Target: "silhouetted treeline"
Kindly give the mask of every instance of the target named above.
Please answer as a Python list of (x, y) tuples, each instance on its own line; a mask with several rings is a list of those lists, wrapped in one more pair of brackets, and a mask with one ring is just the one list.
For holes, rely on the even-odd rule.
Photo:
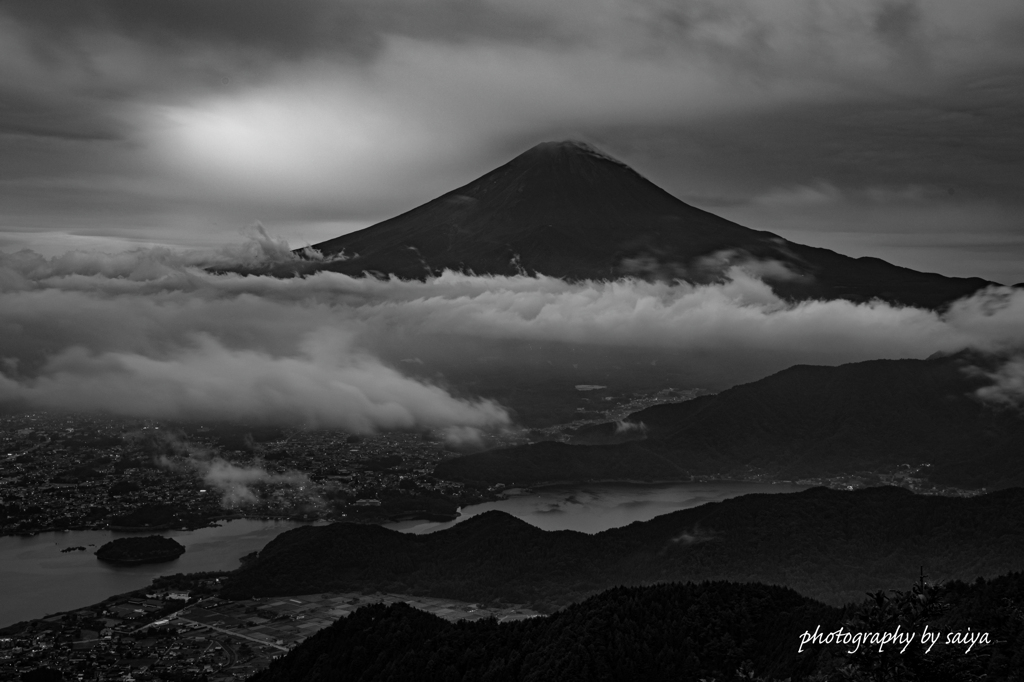
[(779, 587), (716, 582), (712, 583), (613, 589), (548, 617), (501, 624), (494, 620), (451, 623), (403, 604), (366, 606), (315, 635), (254, 678), (254, 682), (304, 682), (392, 680), (496, 682), (518, 680), (638, 680), (674, 682), (704, 678), (732, 679), (738, 669), (782, 678), (809, 674), (817, 664), (817, 655), (797, 655), (798, 639), (809, 623), (838, 624), (843, 612)]
[[(1019, 680), (1024, 669), (1024, 620), (1021, 615), (1024, 574), (1014, 573), (990, 581), (958, 582), (936, 585), (921, 581), (908, 590), (881, 591), (842, 609), (824, 605), (784, 588), (724, 582), (668, 584), (642, 588), (615, 588), (547, 617), (499, 624), (495, 620), (451, 623), (403, 604), (366, 606), (318, 633), (254, 678), (252, 682), (360, 682), (402, 680), (484, 681), (601, 680), (779, 680), (907, 682), (949, 682)], [(988, 633), (991, 643), (970, 648), (941, 644), (928, 650), (918, 639), (909, 647), (864, 645), (851, 655), (851, 645), (805, 645), (800, 653), (801, 637), (814, 631), (881, 632), (921, 632), (925, 625), (944, 634), (968, 629)]]

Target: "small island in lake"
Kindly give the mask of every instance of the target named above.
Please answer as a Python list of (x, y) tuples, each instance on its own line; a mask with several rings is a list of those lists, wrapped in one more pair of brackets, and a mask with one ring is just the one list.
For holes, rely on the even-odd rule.
[(60, 550), (61, 553), (68, 553), (76, 551), (85, 551), (87, 547), (81, 546), (72, 546)]
[(174, 560), (185, 552), (185, 547), (173, 539), (154, 535), (155, 536), (118, 538), (101, 546), (95, 553), (98, 559), (104, 562), (123, 565), (131, 565), (149, 563), (156, 563)]

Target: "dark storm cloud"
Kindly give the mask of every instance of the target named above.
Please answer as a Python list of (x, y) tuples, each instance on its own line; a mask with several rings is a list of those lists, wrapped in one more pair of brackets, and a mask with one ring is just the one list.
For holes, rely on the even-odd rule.
[(980, 276), (1010, 284), (1024, 279), (1024, 220), (1024, 172), (1024, 74), (1006, 70), (983, 77), (965, 77), (947, 84), (929, 97), (904, 98), (891, 95), (865, 101), (813, 102), (795, 110), (789, 107), (759, 113), (755, 118), (743, 113), (646, 131), (613, 129), (607, 136), (622, 157), (641, 159), (639, 166), (654, 181), (685, 200), (751, 227), (769, 230), (799, 242), (828, 247), (852, 255), (879, 256), (910, 267), (960, 276)]
[(0, 134), (21, 136), (54, 138), (73, 141), (113, 141), (121, 138), (121, 131), (110, 121), (98, 116), (86, 106), (67, 106), (71, 104), (31, 94), (9, 90), (4, 93), (3, 101), (0, 105)]
[(57, 0), (48, 3), (16, 2), (10, 8), (11, 16), (31, 27), (40, 40), (39, 49), (49, 50), (53, 39), (73, 37), (84, 32), (105, 32), (124, 35), (172, 48), (207, 43), (219, 49), (232, 46), (265, 50), (287, 58), (298, 59), (324, 53), (343, 53), (369, 60), (381, 50), (384, 33), (451, 41), (478, 39), (529, 41), (540, 39), (549, 33), (549, 22), (517, 11), (515, 6), (469, 0), (443, 0), (427, 3), (386, 0), (217, 0), (180, 0), (173, 2), (138, 2), (134, 0), (101, 0), (85, 3), (68, 0)]
[(174, 2), (137, 2), (130, 0), (101, 0), (85, 3), (67, 0), (44, 3), (16, 2), (8, 6), (9, 15), (33, 29), (39, 49), (45, 52), (54, 50), (54, 41), (73, 39), (86, 32), (103, 32), (126, 35), (167, 46), (176, 46), (181, 43), (208, 43), (262, 48), (296, 58), (327, 47), (359, 53), (372, 53), (377, 36), (364, 19), (364, 15), (355, 4), (320, 0), (292, 0), (285, 2), (270, 0), (219, 0), (215, 2), (200, 0), (182, 0)]
[[(79, 139), (115, 139), (125, 134), (125, 121), (111, 117), (108, 103), (173, 93), (229, 89), (259, 82), (280, 63), (326, 60), (356, 67), (369, 64), (381, 53), (386, 35), (400, 35), (439, 41), (494, 40), (533, 41), (549, 34), (546, 22), (492, 4), (460, 0), (424, 4), (385, 0), (339, 2), (332, 0), (246, 0), (159, 2), (153, 3), (124, 0), (102, 0), (87, 3), (59, 0), (50, 3), (12, 2), (0, 9), (0, 20), (24, 45), (25, 56), (36, 63), (37, 69), (10, 70), (0, 83), (4, 106), (0, 107), (0, 133), (41, 135)], [(41, 75), (73, 77), (54, 90), (38, 80)], [(140, 58), (138, 66), (126, 63)]]
[[(1012, 222), (1023, 190), (1020, 179), (1024, 11), (1015, 0), (968, 5), (956, 1), (756, 2), (641, 0), (604, 2), (519, 0), (420, 2), (399, 0), (263, 2), (124, 2), (9, 2), (0, 7), (0, 206), (2, 243), (31, 243), (36, 230), (99, 236), (127, 233), (165, 243), (220, 241), (255, 219), (271, 222), (297, 244), (317, 241), (395, 214), (474, 178), (542, 139), (578, 136), (597, 142), (674, 193), (708, 208), (733, 207), (729, 217), (816, 244), (854, 233), (870, 254), (893, 258), (884, 236), (909, 229), (922, 243), (938, 215), (937, 230), (948, 233), (968, 214), (980, 244), (1012, 243), (1024, 228)], [(952, 249), (931, 250), (925, 268), (948, 272), (960, 262)], [(1024, 278), (1006, 263), (973, 273), (1010, 281)]]
[(874, 28), (882, 38), (898, 44), (904, 43), (912, 37), (920, 23), (920, 11), (916, 0), (886, 0), (881, 3), (874, 21)]
[[(742, 198), (787, 186), (809, 184), (822, 180), (847, 188), (929, 186), (944, 194), (949, 190), (976, 198), (1005, 200), (1021, 196), (1024, 179), (1019, 171), (1024, 149), (1024, 73), (1002, 73), (979, 79), (962, 78), (926, 98), (907, 99), (889, 95), (863, 101), (810, 102), (795, 110), (788, 107), (759, 112), (756, 118), (740, 112), (678, 126), (634, 131), (616, 129), (607, 133), (610, 140), (618, 141), (624, 154), (646, 157), (658, 180), (685, 194), (712, 196), (715, 188), (731, 188)], [(678, 158), (688, 158), (689, 164), (680, 164)]]

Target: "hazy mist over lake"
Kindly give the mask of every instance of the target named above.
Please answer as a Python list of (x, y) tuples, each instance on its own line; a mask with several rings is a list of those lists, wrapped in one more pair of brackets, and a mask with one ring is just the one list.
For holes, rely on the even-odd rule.
[(578, 486), (555, 486), (539, 488), (532, 491), (512, 489), (507, 499), (475, 505), (463, 509), (457, 522), (440, 523), (416, 520), (387, 524), (388, 528), (416, 534), (427, 533), (445, 529), (459, 522), (491, 510), (503, 511), (544, 530), (571, 530), (594, 533), (640, 521), (646, 521), (660, 515), (747, 494), (799, 492), (809, 487), (792, 483), (765, 483), (718, 481), (703, 483), (650, 484), (606, 483)]

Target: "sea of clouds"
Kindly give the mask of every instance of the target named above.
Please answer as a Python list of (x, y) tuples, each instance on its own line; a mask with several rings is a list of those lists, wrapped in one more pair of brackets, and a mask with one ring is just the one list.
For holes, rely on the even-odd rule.
[(233, 249), (182, 252), (155, 248), (118, 253), (71, 252), (49, 259), (32, 252), (0, 253), (0, 403), (36, 408), (100, 411), (127, 416), (178, 419), (217, 419), (308, 427), (337, 427), (359, 434), (389, 429), (432, 429), (462, 443), (513, 425), (513, 417), (501, 404), (448, 384), (442, 373), (425, 371), (420, 358), (443, 358), (450, 367), (473, 362), (486, 355), (491, 368), (516, 373), (523, 357), (490, 351), (508, 341), (605, 350), (613, 362), (617, 353), (652, 353), (704, 377), (719, 375), (725, 383), (754, 380), (797, 363), (835, 364), (880, 358), (918, 358), (968, 347), (1005, 354), (1009, 359), (978, 396), (1001, 404), (1020, 404), (1024, 396), (1024, 291), (994, 286), (939, 312), (878, 302), (812, 301), (793, 303), (779, 299), (751, 267), (731, 266), (722, 282), (704, 285), (637, 280), (568, 283), (551, 277), (479, 276), (450, 272), (422, 281), (352, 277), (324, 271), (294, 278), (233, 274), (223, 270), (298, 261), (287, 245), (258, 232), (252, 240)]

